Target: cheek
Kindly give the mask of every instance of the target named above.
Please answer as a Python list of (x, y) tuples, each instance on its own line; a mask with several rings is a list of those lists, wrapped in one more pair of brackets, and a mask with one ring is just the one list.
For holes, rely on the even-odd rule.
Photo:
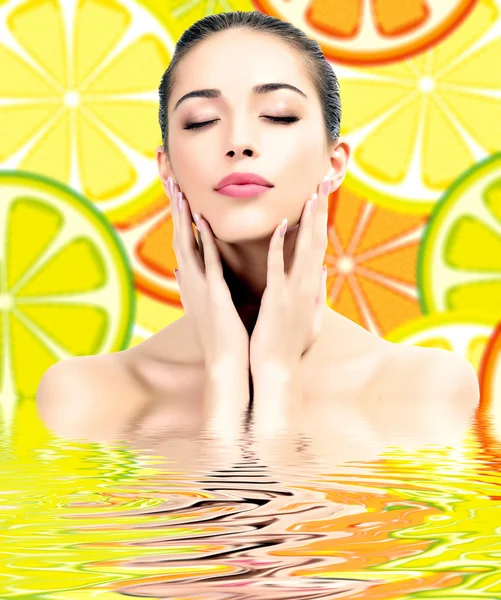
[(211, 185), (211, 181), (206, 179), (210, 176), (206, 173), (207, 167), (197, 154), (188, 148), (180, 148), (175, 151), (176, 160), (173, 167), (177, 182), (184, 195), (189, 201), (192, 212), (201, 208), (197, 204), (197, 198), (202, 197), (202, 194), (207, 191), (207, 186)]

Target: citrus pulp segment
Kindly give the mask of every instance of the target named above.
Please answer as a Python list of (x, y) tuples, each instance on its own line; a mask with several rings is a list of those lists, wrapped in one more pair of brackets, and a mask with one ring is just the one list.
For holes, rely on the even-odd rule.
[(327, 291), (327, 304), (336, 311), (380, 337), (384, 337), (389, 331), (404, 323), (421, 315), (416, 286), (416, 261), (423, 230), (427, 220), (425, 216), (393, 211), (370, 202), (366, 197), (359, 195), (344, 183), (330, 197), (328, 223), (328, 243), (324, 263), (328, 268)]
[(481, 394), (481, 410), (485, 412), (487, 419), (483, 422), (487, 421), (491, 434), (495, 435), (498, 445), (501, 440), (501, 322), (499, 322), (491, 337), (484, 353), (479, 372), (479, 378)]
[(354, 0), (304, 0), (292, 2), (288, 0), (254, 0), (255, 7), (263, 12), (292, 23), (301, 29), (309, 36), (317, 40), (325, 56), (337, 62), (359, 65), (370, 65), (405, 59), (426, 49), (444, 38), (460, 24), (469, 14), (477, 0), (408, 0), (404, 2), (397, 0), (374, 0), (370, 1)]
[(423, 312), (440, 312), (456, 310), (481, 308), (492, 313), (494, 318), (501, 319), (501, 153), (497, 153), (479, 163), (464, 173), (444, 195), (433, 211), (420, 248), (418, 260), (418, 284)]
[(176, 40), (180, 38), (184, 31), (200, 19), (210, 15), (225, 12), (242, 11), (246, 12), (255, 10), (255, 6), (251, 0), (172, 0), (168, 3), (156, 3), (157, 8), (155, 8), (154, 3), (150, 1), (149, 4), (153, 4), (152, 10), (165, 16), (163, 20), (165, 21), (169, 30)]
[(2, 171), (0, 175), (0, 238), (1, 242), (0, 263), (1, 284), (0, 291), (1, 340), (0, 353), (0, 405), (12, 407), (16, 399), (35, 396), (39, 381), (46, 370), (57, 361), (76, 356), (116, 352), (126, 348), (130, 340), (134, 320), (135, 298), (131, 271), (127, 256), (114, 229), (100, 212), (87, 200), (63, 184), (35, 174), (16, 171)]
[(388, 334), (385, 340), (399, 344), (407, 344), (450, 351), (467, 359), (475, 369), (477, 373), (485, 350), (496, 324), (496, 319), (491, 313), (479, 310), (434, 313), (422, 316), (399, 327)]
[(470, 167), (494, 152), (501, 150), (501, 138), (497, 123), (501, 123), (501, 82), (499, 64), (501, 53), (501, 0), (479, 0), (465, 21), (446, 38), (427, 51), (398, 63), (358, 69), (335, 63), (333, 67), (340, 84), (342, 111), (340, 135), (350, 143), (351, 153), (345, 184), (378, 204), (410, 213), (428, 214), (443, 192)]
[(97, 204), (111, 222), (148, 203), (153, 189), (160, 190), (154, 149), (162, 143), (158, 117), (158, 86), (171, 58), (175, 42), (164, 24), (149, 7), (159, 3), (130, 0), (40, 0), (36, 2), (0, 1), (0, 27), (2, 32), (0, 48), (0, 164), (4, 168), (36, 172), (64, 182)]

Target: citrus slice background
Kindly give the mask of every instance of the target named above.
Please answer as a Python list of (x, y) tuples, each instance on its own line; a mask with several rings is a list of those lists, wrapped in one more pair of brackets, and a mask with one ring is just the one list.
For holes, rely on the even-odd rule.
[(464, 310), (444, 313), (435, 313), (422, 316), (399, 327), (389, 333), (386, 337), (389, 342), (407, 344), (423, 347), (440, 349), (452, 352), (467, 359), (478, 372), (485, 350), (496, 326), (497, 320), (496, 316), (491, 312), (479, 310)]
[[(329, 220), (329, 245), (325, 261), (328, 268), (328, 302), (331, 307), (381, 337), (439, 305), (424, 305), (417, 275), (417, 257), (430, 214), (442, 194), (467, 170), (501, 146), (501, 136), (493, 125), (501, 120), (497, 97), (501, 84), (495, 62), (500, 52), (500, 0), (428, 2), (429, 15), (422, 11), (425, 4), (413, 0), (406, 16), (393, 1), (372, 2), (381, 35), (377, 44), (365, 24), (356, 39), (337, 39), (350, 9), (346, 3), (332, 4), (317, 0), (309, 3), (305, 18), (316, 22), (315, 32), (291, 17), (291, 21), (323, 44), (322, 24), (336, 7), (338, 34), (329, 36), (335, 45), (352, 53), (350, 61), (338, 56), (333, 67), (340, 81), (343, 110), (340, 133), (350, 143), (351, 153), (347, 175), (340, 189), (332, 196)], [(184, 314), (173, 272), (175, 265), (169, 204), (159, 180), (154, 150), (162, 143), (158, 121), (158, 85), (180, 35), (195, 21), (213, 12), (256, 9), (249, 0), (213, 3), (203, 0), (165, 4), (156, 0), (44, 0), (34, 1), (0, 0), (0, 22), (5, 32), (0, 41), (0, 127), (7, 133), (0, 138), (0, 167), (50, 175), (85, 196), (109, 222), (121, 240), (134, 274), (136, 309), (132, 346), (142, 341)], [(442, 262), (433, 254), (426, 269), (441, 269)], [(356, 53), (373, 52), (365, 64)], [(300, 3), (289, 2), (287, 8), (296, 10)], [(367, 14), (353, 13), (351, 17), (359, 20)], [(62, 33), (73, 28), (67, 40)]]
[(479, 163), (463, 174), (446, 193), (432, 213), (420, 247), (418, 262), (418, 276), (424, 312), (464, 309), (481, 306), (492, 311), (501, 321), (501, 153), (497, 153)]
[(131, 268), (125, 251), (115, 230), (93, 204), (62, 183), (38, 175), (16, 171), (0, 171), (0, 222), (2, 226), (0, 252), (0, 405), (4, 422), (11, 422), (16, 400), (34, 397), (42, 374), (55, 362), (77, 355), (90, 355), (120, 351), (129, 344), (135, 315), (135, 298)]
[(317, 40), (325, 56), (335, 61), (350, 63), (359, 66), (406, 59), (415, 54), (421, 52), (450, 34), (469, 14), (477, 0), (441, 0), (437, 1), (423, 0), (372, 0), (368, 1), (324, 0), (308, 0), (300, 2), (287, 0), (254, 0), (255, 7), (261, 11), (292, 23), (301, 29), (309, 36)]
[(87, 197), (113, 222), (116, 214), (121, 217), (149, 203), (161, 189), (155, 158), (155, 149), (162, 142), (158, 121), (158, 88), (161, 76), (169, 64), (174, 47), (174, 41), (164, 23), (142, 3), (125, 0), (78, 0), (66, 2), (59, 0), (41, 0), (37, 2), (0, 1), (0, 25), (2, 32), (0, 47), (0, 97), (2, 101), (0, 115), (0, 167), (37, 172), (59, 180)]
[(427, 221), (425, 216), (390, 210), (371, 202), (343, 184), (329, 198), (328, 237), (328, 246), (324, 262), (327, 267), (327, 302), (330, 307), (382, 338), (398, 326), (421, 315), (418, 291), (416, 285), (416, 264), (420, 241)]
[(501, 323), (500, 321), (491, 336), (488, 344), (483, 354), (483, 357), (478, 372), (481, 396), (481, 416), (484, 417), (480, 423), (483, 427), (482, 438), (484, 438), (487, 444), (492, 441), (496, 444), (496, 450), (499, 454), (499, 442), (501, 439)]
[(445, 39), (427, 51), (399, 63), (355, 69), (338, 63), (332, 65), (339, 81), (342, 107), (341, 134), (351, 145), (350, 165), (344, 183), (379, 204), (408, 212), (428, 214), (443, 192), (465, 171), (474, 164), (501, 149), (500, 123), (501, 119), (501, 79), (499, 65), (501, 53), (501, 6), (499, 0), (479, 0), (466, 19)]

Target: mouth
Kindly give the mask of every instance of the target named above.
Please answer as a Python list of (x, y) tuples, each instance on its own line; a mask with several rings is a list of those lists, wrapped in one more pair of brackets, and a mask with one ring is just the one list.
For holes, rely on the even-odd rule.
[(254, 184), (230, 184), (216, 190), (218, 192), (224, 195), (235, 197), (249, 197), (259, 195), (271, 189), (274, 186), (269, 186)]

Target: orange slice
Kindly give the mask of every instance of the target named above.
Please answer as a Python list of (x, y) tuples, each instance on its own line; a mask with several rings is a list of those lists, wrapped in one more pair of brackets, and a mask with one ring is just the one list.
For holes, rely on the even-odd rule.
[(470, 167), (501, 148), (498, 124), (501, 120), (501, 80), (498, 75), (501, 52), (501, 38), (498, 31), (501, 26), (500, 5), (492, 0), (478, 0), (467, 19), (437, 45), (419, 55), (398, 63), (364, 69), (355, 69), (339, 64), (332, 65), (339, 79), (342, 105), (341, 134), (349, 142), (352, 151), (345, 183), (378, 204), (408, 212), (428, 214), (444, 191)]
[(158, 194), (142, 210), (130, 215), (127, 219), (117, 221), (114, 225), (126, 248), (134, 271), (136, 288), (151, 297), (170, 304), (178, 308), (182, 307), (179, 292), (179, 288), (175, 279), (173, 269), (178, 265), (172, 244), (173, 236), (173, 226), (170, 210), (170, 202), (163, 190)]
[(336, 311), (381, 337), (398, 326), (421, 315), (416, 282), (416, 264), (419, 245), (427, 217), (390, 210), (372, 203), (357, 194), (346, 185), (342, 185), (331, 197), (328, 224), (328, 246), (324, 263), (328, 268), (327, 291), (327, 304)]
[(254, 5), (258, 10), (294, 24), (319, 43), (325, 56), (337, 62), (343, 62), (358, 65), (371, 65), (389, 61), (397, 61), (422, 52), (448, 35), (467, 17), (477, 0), (407, 0), (403, 2), (399, 0), (308, 0), (301, 2), (286, 0), (254, 0)]
[(499, 444), (501, 441), (501, 320), (500, 320), (490, 339), (483, 355), (478, 374), (479, 378), (481, 397), (479, 427), (481, 431), (481, 436), (489, 446), (493, 444), (497, 455), (499, 456)]

